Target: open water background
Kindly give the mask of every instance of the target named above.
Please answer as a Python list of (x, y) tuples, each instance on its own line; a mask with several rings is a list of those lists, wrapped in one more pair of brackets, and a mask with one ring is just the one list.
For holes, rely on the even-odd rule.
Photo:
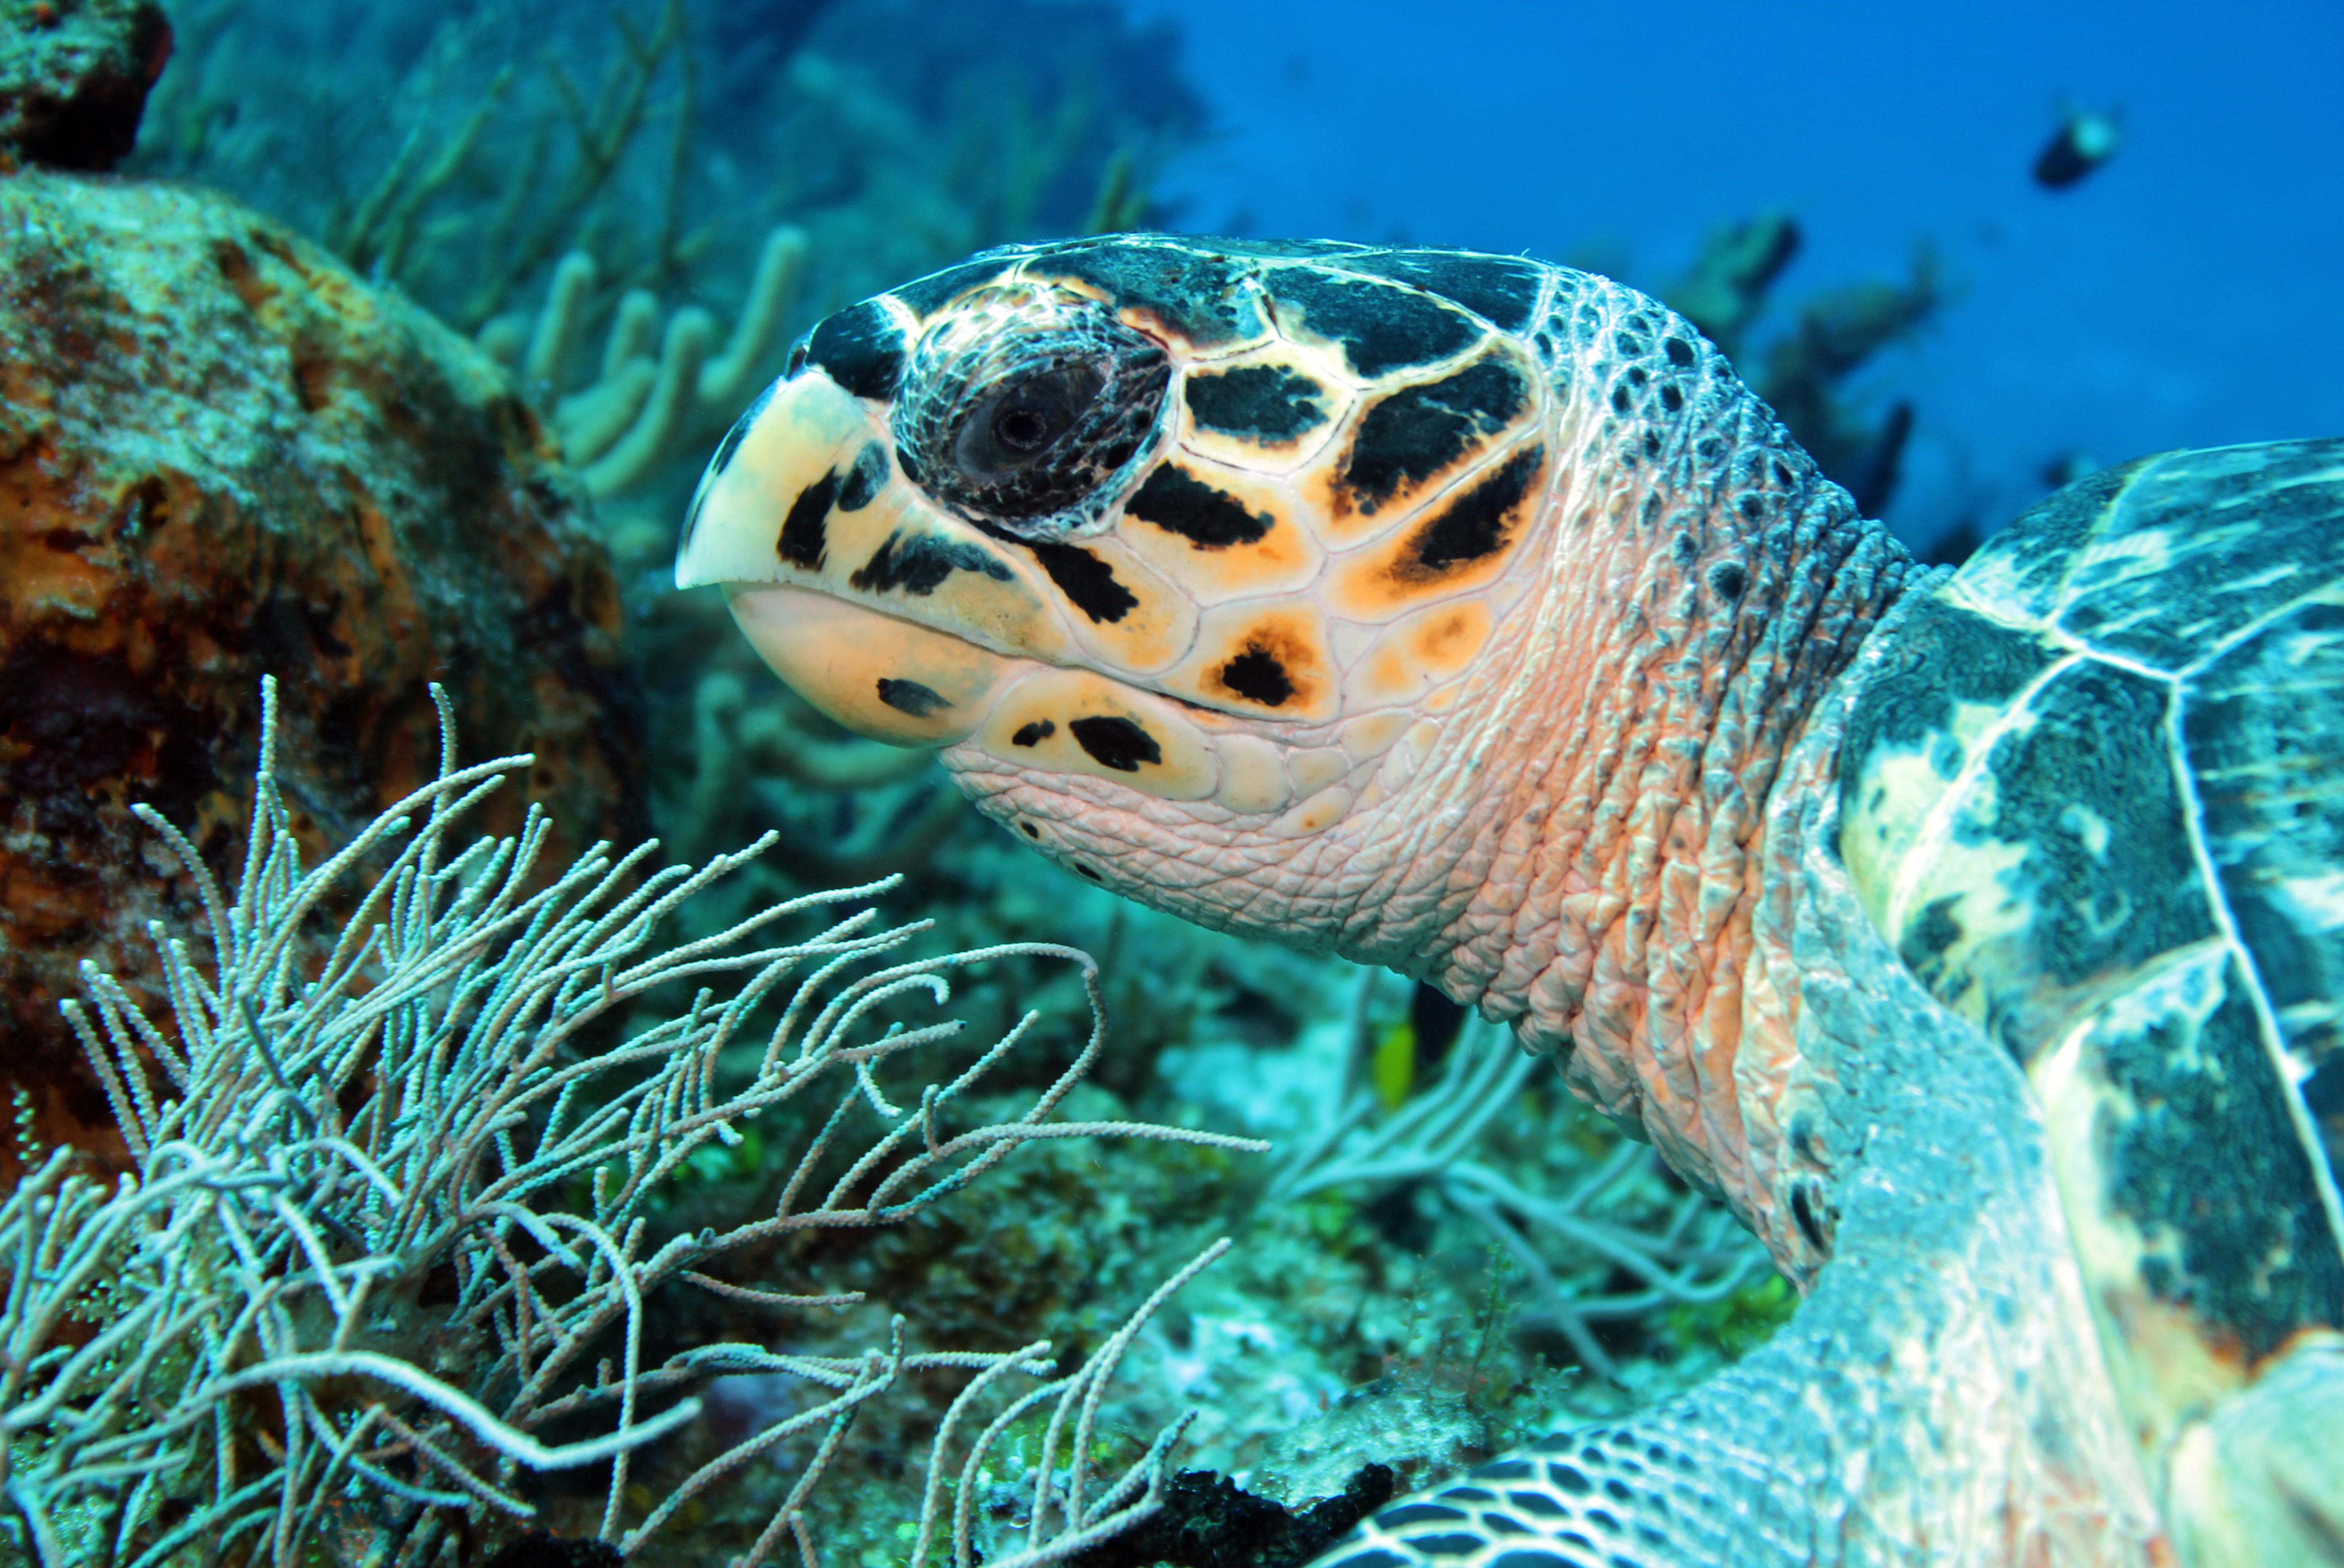
[[(1915, 342), (1884, 355), (1858, 385), (1878, 398), (1914, 397), (1919, 420), (1891, 520), (1917, 541), (1966, 521), (1987, 531), (2042, 494), (2045, 466), (2073, 451), (2108, 464), (2157, 450), (2344, 432), (2344, 6), (2329, 0), (2244, 0), (2244, 4), (1798, 3), (1561, 4), (1500, 0), (1129, 0), (1135, 16), (1177, 21), (1187, 75), (1211, 106), (1215, 140), (1177, 162), (1160, 188), (1187, 228), (1461, 246), (1608, 261), (1645, 285), (1677, 276), (1712, 226), (1773, 207), (1795, 213), (1807, 243), (1777, 290), (1785, 305), (1835, 281), (1904, 276), (1915, 240), (1932, 241), (1955, 298)], [(2121, 110), (2127, 141), (2115, 159), (2077, 187), (2047, 193), (2030, 179), (2032, 161), (2069, 106)]]

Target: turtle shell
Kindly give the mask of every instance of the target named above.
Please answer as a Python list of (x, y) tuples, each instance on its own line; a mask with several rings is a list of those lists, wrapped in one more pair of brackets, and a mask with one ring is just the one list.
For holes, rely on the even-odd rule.
[(2344, 1142), (2344, 442), (2329, 440), (2167, 454), (2090, 477), (2043, 502), (1911, 606), (1877, 674), (1855, 701), (1841, 758), (1842, 855), (1874, 922), (1941, 1002), (1976, 1021), (2028, 1074), (2049, 1127), (2056, 1176), (2121, 1394), (2152, 1443), (2253, 1374), (2302, 1329), (2344, 1324), (2336, 1174)]

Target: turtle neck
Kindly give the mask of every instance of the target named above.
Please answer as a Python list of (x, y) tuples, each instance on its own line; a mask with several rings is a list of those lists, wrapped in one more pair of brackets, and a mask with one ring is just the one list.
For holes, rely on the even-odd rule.
[[(1436, 937), (1418, 936), (1417, 967), (1452, 996), (1511, 1023), (1525, 1047), (1559, 1052), (1563, 1074), (1581, 1097), (1658, 1146), (1685, 1178), (1723, 1194), (1763, 1234), (1783, 1235), (1767, 1084), (1787, 1072), (1796, 996), (1751, 993), (1751, 915), (1767, 889), (1764, 823), (1782, 763), (1824, 693), (1921, 570), (1881, 524), (1865, 519), (1705, 345), (1696, 393), (1666, 409), (1653, 390), (1667, 357), (1601, 351), (1691, 332), (1642, 296), (1608, 285), (1601, 318), (1571, 334), (1584, 358), (1561, 426), (1568, 459), (1536, 589), (1453, 708), (1438, 750), (1412, 784), (1449, 861), (1448, 885), (1471, 889)], [(1629, 335), (1618, 324), (1630, 315), (1661, 322), (1661, 332)]]

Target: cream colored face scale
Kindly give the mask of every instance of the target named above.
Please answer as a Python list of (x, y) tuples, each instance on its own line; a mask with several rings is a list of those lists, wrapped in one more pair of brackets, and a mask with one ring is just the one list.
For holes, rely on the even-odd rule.
[[(1455, 688), (1528, 584), (1513, 572), (1551, 480), (1549, 392), (1523, 346), (1472, 314), (1403, 283), (1344, 278), (1343, 309), (1399, 295), (1435, 341), (1435, 355), (1367, 376), (1322, 288), (1298, 306), (1278, 294), (1278, 266), (1241, 268), (1227, 312), (1254, 330), (1188, 335), (1176, 312), (1049, 268), (1044, 254), (964, 287), (921, 319), (894, 295), (855, 308), (854, 354), (814, 352), (743, 418), (703, 478), (676, 570), (678, 585), (722, 584), (742, 630), (777, 673), (822, 711), (855, 732), (903, 745), (975, 747), (1020, 774), (1090, 774), (1163, 800), (1208, 803), (1288, 836), (1322, 831), (1353, 803), (1379, 757), (1386, 784), (1423, 757)], [(1169, 368), (1141, 442), (1076, 521), (986, 518), (935, 493), (938, 452), (904, 452), (905, 400), (921, 398), (927, 362), (989, 351), (1011, 384), (1067, 360), (1042, 333), (1064, 324), (1127, 339), (1126, 359), (1144, 369), (1157, 350)], [(959, 396), (1014, 438), (985, 360)], [(991, 438), (965, 429), (920, 438), (956, 462)], [(1031, 329), (1039, 347), (1023, 359), (1016, 335)]]

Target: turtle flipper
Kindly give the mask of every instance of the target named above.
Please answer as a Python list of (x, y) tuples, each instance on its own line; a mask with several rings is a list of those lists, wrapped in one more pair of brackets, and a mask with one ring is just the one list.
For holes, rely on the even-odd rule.
[(2185, 1427), (2171, 1453), (2167, 1491), (2168, 1513), (2181, 1561), (2193, 1568), (2245, 1568), (2277, 1563), (2344, 1565), (2344, 1335), (2319, 1331), (2302, 1336), (2250, 1387), (2222, 1401), (2209, 1415)]

